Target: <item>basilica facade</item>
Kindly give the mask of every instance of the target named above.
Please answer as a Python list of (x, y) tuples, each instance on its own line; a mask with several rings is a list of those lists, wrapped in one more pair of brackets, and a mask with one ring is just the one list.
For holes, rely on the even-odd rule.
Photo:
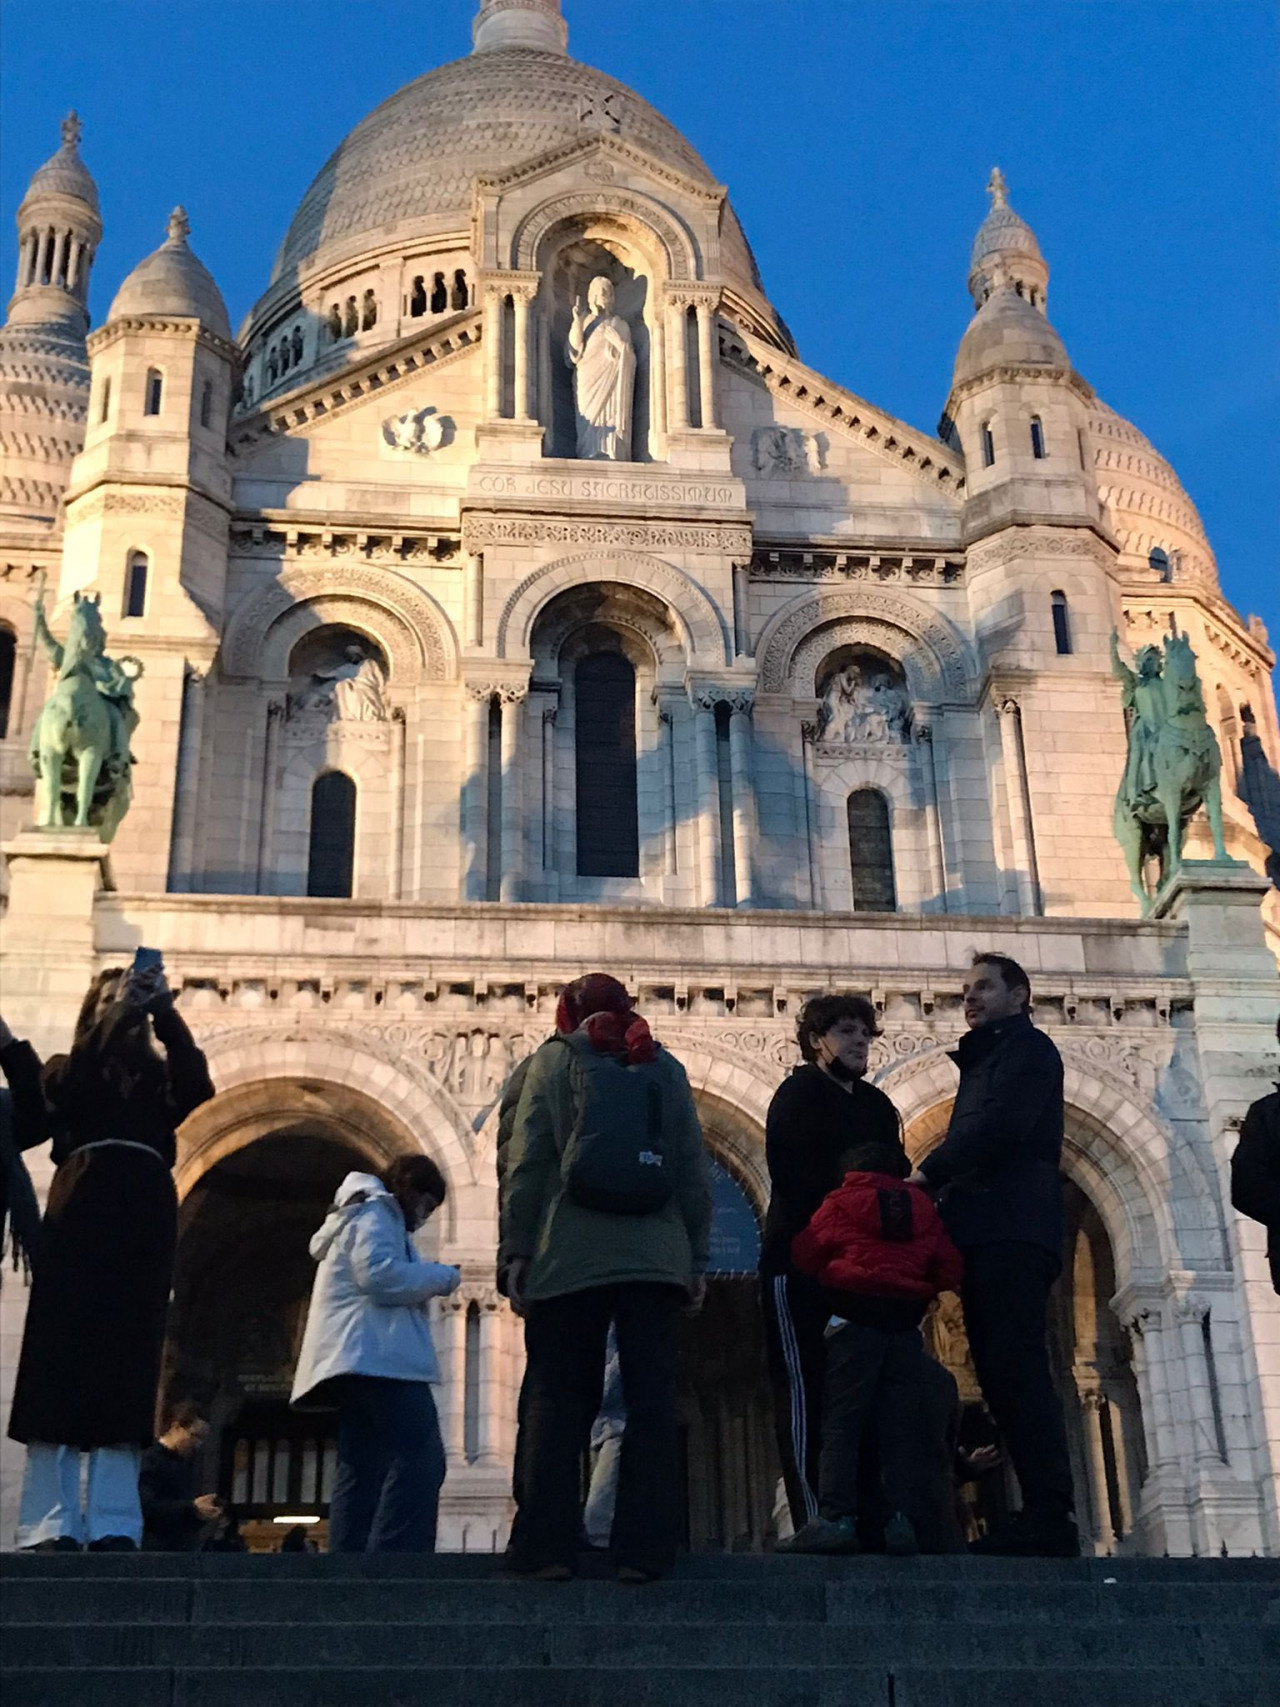
[[(74, 117), (19, 208), (20, 272), (0, 343), (0, 823), (6, 839), (5, 1017), (46, 1052), (65, 1047), (88, 978), (145, 943), (159, 948), (219, 1092), (180, 1133), (181, 1236), (165, 1382), (212, 1406), (210, 1475), (264, 1536), (279, 1517), (322, 1514), (333, 1460), (325, 1417), (291, 1415), (286, 1400), (312, 1271), (305, 1245), (344, 1171), (425, 1149), (447, 1174), (450, 1201), (423, 1236), (465, 1279), (437, 1319), (449, 1458), (441, 1543), (488, 1551), (504, 1542), (522, 1338), (494, 1283), (496, 1098), (510, 1069), (551, 1031), (558, 987), (588, 969), (614, 972), (689, 1071), (716, 1171), (715, 1282), (682, 1356), (689, 1545), (756, 1548), (769, 1538), (776, 1485), (751, 1271), (767, 1188), (762, 1131), (806, 994), (831, 987), (868, 993), (884, 1023), (872, 1060), (918, 1157), (946, 1131), (966, 965), (985, 946), (1020, 959), (1066, 1065), (1068, 1250), (1054, 1310), (1054, 1359), (1070, 1420), (1083, 1530), (1097, 1551), (1280, 1553), (1280, 1319), (1257, 1229), (1229, 1208), (1227, 1168), (1243, 1109), (1269, 1088), (1279, 991), (1280, 905), (1243, 778), (1280, 768), (1268, 636), (1225, 601), (1203, 524), (1169, 464), (1076, 370), (1048, 315), (1049, 266), (996, 171), (968, 265), (973, 305), (937, 430), (918, 429), (806, 366), (764, 286), (725, 189), (682, 136), (635, 92), (569, 57), (560, 0), (482, 0), (470, 54), (410, 82), (355, 127), (305, 192), (265, 290), (237, 335), (180, 208), (90, 333), (86, 289), (104, 226)], [(1112, 822), (1127, 736), (1111, 632), (1125, 655), (1174, 631), (1190, 638), (1223, 760), (1225, 861), (1197, 821), (1182, 872), (1152, 897), (1132, 881)], [(132, 803), (109, 847), (90, 831), (34, 830), (27, 742), (49, 680), (30, 637), (40, 591), (56, 636), (77, 593), (98, 597), (112, 656), (133, 660)], [(929, 1332), (972, 1407), (978, 1398), (958, 1311), (943, 1305)], [(12, 1381), (25, 1292), (4, 1278), (0, 1395)], [(11, 1545), (19, 1450), (5, 1443), (4, 1545)]]

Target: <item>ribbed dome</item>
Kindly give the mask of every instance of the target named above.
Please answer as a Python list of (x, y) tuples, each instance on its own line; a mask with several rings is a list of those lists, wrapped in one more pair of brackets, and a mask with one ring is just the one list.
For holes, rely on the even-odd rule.
[[(556, 148), (579, 143), (592, 135), (583, 118), (590, 113), (605, 127), (617, 122), (617, 134), (705, 185), (716, 185), (715, 178), (688, 141), (642, 97), (608, 75), (559, 53), (527, 48), (501, 48), (477, 53), (428, 72), (389, 98), (348, 134), (305, 193), (277, 257), (273, 283), (330, 246), (347, 247), (362, 236), (382, 243), (397, 226), (428, 231), (470, 230), (472, 177), (497, 173)], [(723, 265), (728, 276), (759, 289), (758, 269), (736, 218), (727, 208), (721, 237)]]
[(68, 196), (84, 202), (96, 215), (101, 214), (96, 184), (79, 155), (78, 146), (82, 128), (77, 114), (73, 110), (62, 123), (62, 143), (57, 153), (36, 171), (31, 180), (22, 204), (24, 208), (36, 199), (48, 195)]
[(975, 238), (971, 253), (970, 270), (976, 270), (991, 256), (998, 253), (1017, 253), (1043, 259), (1036, 237), (1027, 223), (1003, 200), (997, 199), (985, 218)]
[(1045, 315), (1010, 287), (991, 294), (970, 322), (959, 346), (952, 383), (954, 389), (999, 367), (1043, 367), (1046, 372), (1069, 374), (1072, 368), (1064, 343)]
[(211, 331), (230, 341), (231, 332), (225, 303), (212, 276), (191, 250), (187, 241), (189, 226), (184, 210), (178, 207), (171, 215), (165, 244), (139, 263), (125, 279), (111, 305), (107, 320), (143, 316), (172, 316), (196, 318)]
[(1124, 552), (1145, 559), (1156, 546), (1164, 550), (1174, 566), (1174, 578), (1217, 585), (1217, 567), (1201, 517), (1170, 464), (1139, 429), (1095, 396), (1089, 415), (1089, 438), (1093, 447), (1099, 495)]

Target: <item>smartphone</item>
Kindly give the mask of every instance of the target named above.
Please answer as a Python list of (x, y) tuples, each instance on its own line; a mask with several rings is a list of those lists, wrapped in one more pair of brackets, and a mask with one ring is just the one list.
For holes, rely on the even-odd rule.
[(131, 970), (133, 978), (150, 977), (163, 966), (163, 957), (161, 951), (151, 948), (140, 946), (135, 952)]

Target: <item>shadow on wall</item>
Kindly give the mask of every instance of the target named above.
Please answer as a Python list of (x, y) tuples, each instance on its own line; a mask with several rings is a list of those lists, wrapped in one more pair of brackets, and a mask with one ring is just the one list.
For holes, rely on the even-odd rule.
[(1280, 889), (1280, 775), (1267, 757), (1250, 709), (1245, 705), (1242, 709), (1241, 772), (1237, 793), (1249, 809), (1259, 834), (1269, 851), (1266, 866), (1267, 875), (1274, 886)]

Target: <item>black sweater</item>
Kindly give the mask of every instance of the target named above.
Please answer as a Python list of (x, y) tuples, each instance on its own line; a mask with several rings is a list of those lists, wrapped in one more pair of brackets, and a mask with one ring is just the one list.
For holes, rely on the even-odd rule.
[(848, 1092), (815, 1064), (796, 1068), (775, 1093), (767, 1117), (766, 1152), (772, 1191), (762, 1241), (760, 1269), (763, 1274), (794, 1273), (790, 1250), (792, 1239), (805, 1227), (827, 1194), (842, 1182), (841, 1155), (852, 1147), (875, 1143), (903, 1148), (899, 1116), (888, 1096), (865, 1080), (854, 1081)]

